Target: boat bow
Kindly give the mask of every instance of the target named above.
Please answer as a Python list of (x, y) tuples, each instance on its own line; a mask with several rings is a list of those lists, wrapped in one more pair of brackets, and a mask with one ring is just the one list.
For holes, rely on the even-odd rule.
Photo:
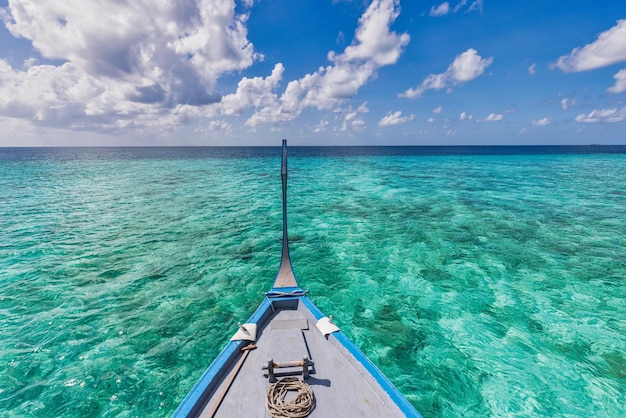
[[(239, 330), (195, 385), (174, 413), (174, 417), (222, 417), (243, 416), (250, 417), (283, 416), (270, 411), (268, 397), (275, 385), (287, 382), (297, 382), (308, 389), (314, 400), (306, 412), (296, 416), (305, 416), (329, 418), (350, 416), (391, 417), (422, 417), (415, 409), (384, 375), (333, 322), (332, 317), (326, 317), (308, 297), (298, 284), (291, 265), (287, 225), (287, 161), (286, 140), (283, 140), (282, 153), (283, 232), (281, 264), (273, 285), (258, 308), (245, 324), (239, 324)], [(283, 398), (278, 401), (291, 404)]]
[(271, 291), (301, 291), (293, 272), (290, 256), (288, 235), (287, 208), (287, 141), (283, 139), (282, 146), (282, 160), (281, 169), (282, 191), (283, 234), (282, 237), (282, 252), (281, 261), (278, 273)]

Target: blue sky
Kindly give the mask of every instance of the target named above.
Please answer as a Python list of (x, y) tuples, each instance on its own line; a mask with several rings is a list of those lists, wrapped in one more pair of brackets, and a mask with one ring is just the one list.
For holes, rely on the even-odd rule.
[(283, 137), (292, 145), (369, 145), (626, 144), (626, 4), (617, 0), (525, 1), (477, 0), (442, 1), (354, 0), (141, 0), (125, 1), (67, 0), (0, 0), (0, 146), (113, 145), (278, 145)]

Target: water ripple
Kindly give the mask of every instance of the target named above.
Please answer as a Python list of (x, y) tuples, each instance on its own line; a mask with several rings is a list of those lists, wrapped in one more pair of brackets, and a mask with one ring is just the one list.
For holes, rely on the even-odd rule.
[[(626, 157), (619, 155), (406, 156), (294, 157), (290, 166), (290, 231), (294, 268), (302, 286), (311, 290), (311, 297), (381, 368), (425, 416), (624, 416), (626, 400), (626, 252)], [(280, 255), (280, 193), (277, 158), (255, 157), (195, 158), (191, 150), (183, 150), (180, 159), (162, 150), (73, 150), (57, 150), (0, 162), (0, 248), (0, 403), (9, 416), (169, 416), (225, 343), (237, 322), (247, 319), (274, 278)]]

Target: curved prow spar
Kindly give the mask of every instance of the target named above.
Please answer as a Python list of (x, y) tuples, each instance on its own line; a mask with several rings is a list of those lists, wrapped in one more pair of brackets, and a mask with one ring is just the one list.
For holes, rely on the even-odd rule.
[(273, 285), (273, 289), (290, 288), (297, 288), (299, 287), (293, 272), (290, 258), (287, 225), (287, 141), (283, 138), (282, 145), (282, 165), (281, 169), (282, 187), (283, 221), (282, 255), (281, 262), (278, 274)]

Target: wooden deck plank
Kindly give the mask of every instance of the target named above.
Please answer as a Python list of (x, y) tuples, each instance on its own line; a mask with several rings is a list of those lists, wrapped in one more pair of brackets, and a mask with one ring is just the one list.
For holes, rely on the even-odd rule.
[[(305, 382), (312, 386), (316, 402), (310, 417), (386, 417), (405, 416), (398, 408), (354, 359), (342, 352), (343, 348), (325, 338), (314, 326), (315, 319), (301, 305), (298, 310), (279, 311), (274, 317), (278, 322), (277, 329), (273, 329), (271, 323), (258, 330), (257, 349), (250, 352), (237, 377), (217, 412), (216, 417), (270, 417), (265, 408), (265, 398), (269, 382), (262, 367), (271, 356), (276, 361), (298, 360), (302, 355), (297, 353), (305, 351), (315, 363), (314, 372)], [(213, 398), (205, 409), (202, 416), (207, 416), (215, 400)], [(283, 354), (277, 353), (275, 348), (271, 351), (269, 347), (287, 348)], [(222, 383), (215, 393), (221, 393), (224, 387)], [(292, 342), (283, 343), (288, 340)]]

